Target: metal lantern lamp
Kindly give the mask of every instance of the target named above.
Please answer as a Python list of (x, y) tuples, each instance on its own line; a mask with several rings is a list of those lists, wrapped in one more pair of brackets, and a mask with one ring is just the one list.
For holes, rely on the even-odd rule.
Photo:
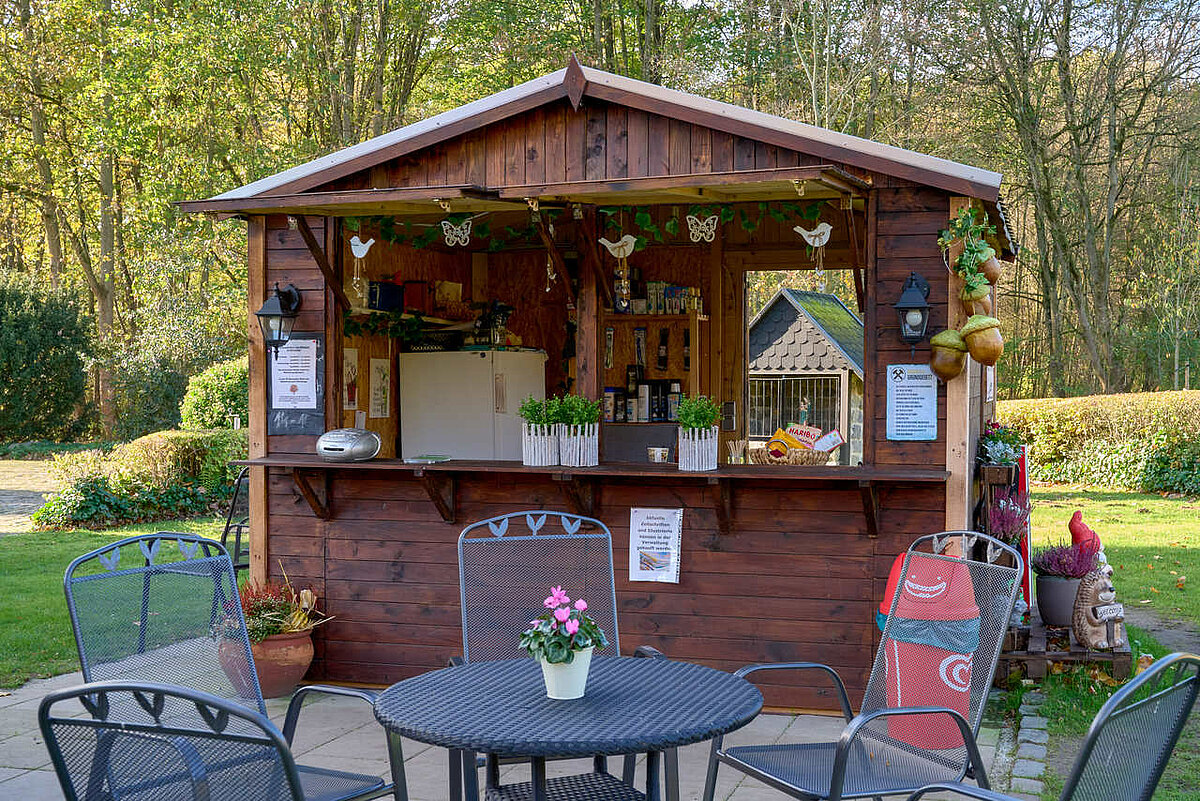
[(897, 312), (900, 325), (900, 336), (902, 341), (913, 346), (925, 338), (929, 320), (929, 307), (928, 298), (930, 288), (928, 282), (915, 272), (911, 272), (903, 287), (900, 297), (893, 307)]
[(279, 348), (289, 341), (301, 302), (300, 292), (294, 285), (289, 284), (281, 289), (276, 282), (273, 293), (256, 313), (262, 332), (265, 346), (271, 348), (274, 354), (278, 355)]

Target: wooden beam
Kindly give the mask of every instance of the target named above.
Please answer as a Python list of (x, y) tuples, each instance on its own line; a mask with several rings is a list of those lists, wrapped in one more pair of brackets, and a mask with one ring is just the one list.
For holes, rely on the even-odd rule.
[(444, 521), (448, 523), (454, 523), (456, 519), (457, 505), (457, 476), (452, 473), (432, 473), (424, 469), (416, 469), (413, 474), (420, 482)]
[(878, 538), (880, 529), (880, 507), (877, 488), (874, 482), (867, 480), (860, 480), (858, 483), (863, 510), (866, 523), (866, 531), (869, 538)]
[(731, 481), (711, 476), (708, 480), (708, 487), (718, 522), (718, 530), (722, 536), (728, 536), (732, 534), (733, 503), (733, 493)]
[(577, 237), (576, 245), (586, 266), (592, 271), (596, 282), (600, 289), (606, 308), (612, 308), (614, 303), (613, 292), (613, 287), (604, 269), (598, 248), (599, 235), (596, 223), (596, 208), (592, 206), (584, 206), (580, 229), (582, 233), (582, 238)]
[[(247, 293), (249, 372), (249, 386), (248, 455), (250, 459), (268, 457), (266, 356), (260, 327), (254, 314), (266, 300), (266, 217), (256, 216), (249, 219), (247, 229)], [(269, 562), (269, 498), (267, 486), (268, 468), (254, 465), (250, 470), (249, 498), (250, 552), (249, 579), (260, 584), (267, 582)]]
[[(969, 416), (970, 404), (970, 380), (961, 376), (945, 384), (946, 406), (946, 469), (950, 474), (946, 484), (945, 511), (945, 530), (960, 530), (969, 528), (971, 516), (971, 457), (969, 445), (971, 437)], [(948, 299), (947, 328), (959, 329), (967, 320), (961, 304), (957, 302), (959, 278), (950, 273), (946, 279), (948, 283)], [(954, 220), (961, 209), (970, 207), (971, 199), (965, 197), (950, 197), (949, 219)], [(962, 251), (962, 243), (952, 247), (948, 255), (952, 263)], [(964, 374), (968, 376), (971, 372), (969, 364)]]
[(330, 470), (319, 471), (324, 487), (323, 498), (318, 496), (307, 474), (299, 468), (293, 468), (292, 473), (293, 481), (303, 498), (308, 504), (315, 516), (322, 520), (331, 520), (330, 491)]
[(466, 184), (450, 186), (383, 188), (290, 194), (231, 199), (213, 199), (177, 202), (177, 206), (182, 212), (235, 213), (282, 213), (290, 210), (353, 205), (375, 205), (413, 203), (420, 207), (428, 205), (430, 214), (438, 213), (435, 199), (447, 200), (462, 199), (499, 201), (498, 193), (479, 186)]
[(563, 255), (559, 251), (557, 246), (547, 230), (545, 225), (539, 216), (536, 222), (535, 227), (541, 241), (561, 280), (568, 299), (573, 306), (576, 302), (575, 295), (571, 287), (571, 277), (567, 269)]
[(870, 189), (870, 184), (832, 165), (818, 165), (801, 167), (643, 177), (608, 180), (588, 180), (571, 182), (532, 184), (500, 188), (498, 192), (500, 199), (520, 199), (531, 197), (617, 192), (638, 192), (740, 185), (755, 183), (786, 181), (812, 181), (828, 187), (840, 195), (852, 190), (861, 195)]
[(593, 518), (596, 508), (596, 483), (594, 479), (570, 474), (554, 474), (553, 478), (557, 481), (571, 511), (576, 514)]
[(303, 215), (295, 216), (297, 228), (319, 269), (324, 277), (328, 288), (332, 290), (334, 296), (342, 308), (348, 310), (352, 305), (329, 261), (325, 251), (317, 240), (306, 219)]

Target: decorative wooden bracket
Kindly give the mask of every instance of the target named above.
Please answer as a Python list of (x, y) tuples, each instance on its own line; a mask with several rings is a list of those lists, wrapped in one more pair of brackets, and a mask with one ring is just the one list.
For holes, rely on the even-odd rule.
[(316, 517), (322, 520), (329, 520), (332, 515), (331, 509), (330, 472), (326, 470), (319, 471), (319, 479), (323, 484), (322, 498), (318, 496), (310, 481), (311, 477), (299, 468), (293, 468), (292, 473), (293, 481), (301, 495), (308, 504)]
[(594, 206), (587, 206), (583, 208), (584, 215), (580, 225), (583, 235), (581, 240), (577, 237), (577, 246), (582, 253), (582, 258), (585, 266), (592, 271), (595, 279), (601, 290), (604, 300), (604, 305), (608, 308), (612, 308), (614, 300), (612, 282), (606, 278), (605, 273), (598, 250), (598, 240), (599, 236), (596, 226), (596, 210)]
[(867, 535), (871, 538), (878, 538), (880, 526), (878, 490), (874, 482), (867, 480), (860, 480), (858, 484), (862, 501), (864, 514), (866, 521)]
[(326, 283), (340, 305), (345, 309), (349, 309), (351, 304), (342, 286), (341, 281), (337, 278), (326, 254), (317, 240), (306, 219), (303, 215), (296, 215), (292, 218), (296, 221), (298, 230), (318, 267), (325, 279)]
[(553, 478), (557, 481), (570, 509), (573, 513), (589, 517), (594, 517), (596, 505), (596, 486), (593, 479), (569, 474), (554, 474)]
[(712, 497), (714, 509), (717, 517), (719, 533), (723, 536), (729, 536), (732, 532), (733, 500), (733, 491), (730, 481), (714, 477), (709, 477), (708, 482), (709, 491)]
[(858, 310), (861, 315), (866, 311), (865, 267), (862, 263), (853, 209), (851, 205), (845, 212), (848, 234), (852, 249), (853, 263), (853, 276)]
[(457, 477), (452, 473), (432, 473), (423, 469), (414, 470), (415, 477), (420, 481), (432, 503), (434, 504), (443, 520), (448, 523), (454, 523), (456, 519), (457, 503)]
[(587, 80), (581, 66), (573, 52), (567, 66), (564, 81), (569, 100), (576, 111), (579, 107), (587, 84)]

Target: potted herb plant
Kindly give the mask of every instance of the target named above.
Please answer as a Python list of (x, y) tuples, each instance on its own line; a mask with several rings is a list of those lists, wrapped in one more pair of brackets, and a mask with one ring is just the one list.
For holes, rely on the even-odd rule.
[(525, 466), (551, 466), (559, 464), (558, 409), (559, 402), (555, 399), (540, 400), (530, 396), (524, 400), (518, 409), (518, 413), (523, 420), (522, 431), (522, 461)]
[(603, 648), (608, 644), (604, 632), (586, 612), (588, 605), (582, 598), (572, 602), (561, 586), (550, 588), (550, 594), (544, 601), (545, 612), (530, 622), (530, 627), (520, 635), (519, 646), (537, 660), (541, 666), (548, 698), (567, 700), (583, 697), (585, 691), (592, 654), (596, 647)]
[(1031, 567), (1037, 575), (1035, 589), (1038, 608), (1044, 623), (1050, 626), (1064, 627), (1071, 626), (1075, 600), (1081, 579), (1097, 567), (1097, 551), (1093, 544), (1085, 541), (1075, 545), (1060, 544), (1036, 550), (1031, 561)]
[(586, 467), (599, 465), (598, 424), (600, 412), (600, 403), (577, 395), (566, 395), (556, 402), (559, 445), (559, 461), (563, 466)]
[(681, 398), (678, 410), (679, 431), (677, 448), (679, 469), (683, 471), (704, 471), (716, 469), (719, 443), (719, 430), (720, 410), (716, 402), (706, 396), (685, 397)]
[[(311, 634), (315, 627), (331, 619), (317, 611), (315, 593), (310, 589), (295, 591), (285, 574), (283, 583), (269, 582), (264, 584), (248, 583), (240, 591), (241, 606), (259, 686), (263, 697), (270, 698), (290, 695), (310, 667), (314, 652)], [(244, 661), (237, 652), (243, 647), (236, 616), (228, 616), (223, 623), (227, 630), (238, 634), (222, 640), (218, 647), (219, 660), (237, 691), (244, 697), (254, 697), (253, 687), (248, 676), (242, 674)]]

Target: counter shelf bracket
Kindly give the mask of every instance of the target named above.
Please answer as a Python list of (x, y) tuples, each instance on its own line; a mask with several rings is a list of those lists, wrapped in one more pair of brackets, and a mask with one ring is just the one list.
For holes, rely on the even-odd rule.
[(416, 469), (413, 474), (420, 482), (443, 520), (448, 523), (456, 523), (457, 501), (457, 476), (452, 473), (436, 474), (424, 469)]
[(709, 477), (707, 481), (718, 523), (719, 535), (726, 536), (732, 535), (733, 499), (733, 489), (730, 481), (715, 477)]
[(880, 507), (878, 491), (875, 482), (868, 480), (860, 480), (858, 484), (862, 501), (868, 537), (875, 538), (879, 537), (880, 521), (879, 511)]
[[(332, 516), (331, 507), (331, 479), (329, 470), (323, 470), (315, 471), (311, 476), (300, 468), (294, 467), (291, 472), (294, 483), (303, 498), (308, 504), (316, 517), (322, 520), (330, 520)], [(322, 497), (318, 497), (312, 483), (312, 479), (320, 480), (323, 490)]]
[(342, 281), (336, 276), (326, 253), (317, 240), (306, 219), (303, 215), (295, 215), (297, 229), (325, 280), (328, 287), (333, 293), (337, 301), (344, 310), (349, 310), (352, 305), (342, 286)]
[(596, 485), (594, 480), (589, 477), (582, 477), (566, 473), (553, 474), (553, 479), (557, 481), (570, 509), (573, 513), (587, 517), (594, 517), (596, 505)]

